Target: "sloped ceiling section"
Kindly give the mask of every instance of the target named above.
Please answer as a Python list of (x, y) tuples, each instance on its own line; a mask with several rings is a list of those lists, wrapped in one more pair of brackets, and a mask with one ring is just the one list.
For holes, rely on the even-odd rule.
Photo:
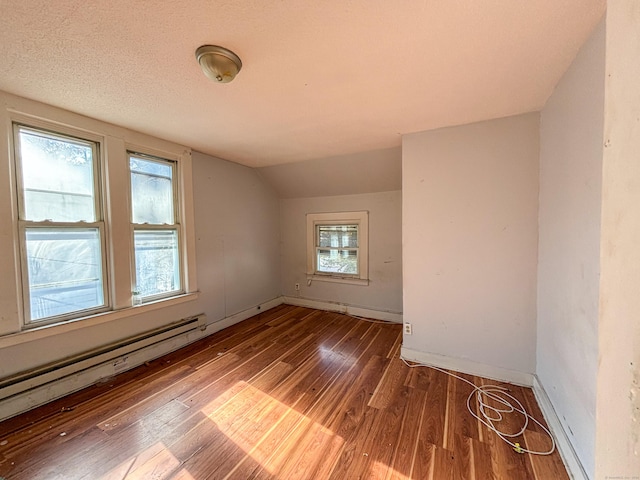
[[(526, 1), (412, 0), (395, 1), (349, 0), (306, 1), (302, 0), (175, 0), (170, 2), (118, 0), (91, 2), (84, 0), (1, 0), (2, 26), (0, 33), (0, 89), (189, 146), (205, 153), (250, 166), (265, 166), (398, 147), (401, 134), (539, 110), (604, 11), (605, 0), (530, 0)], [(218, 86), (203, 76), (193, 53), (202, 44), (220, 44), (236, 52), (242, 59), (244, 67), (234, 82)]]
[(401, 146), (393, 148), (307, 161), (263, 167), (258, 169), (260, 174), (276, 191), (280, 198), (294, 198), (345, 195), (401, 190), (402, 186), (402, 159)]

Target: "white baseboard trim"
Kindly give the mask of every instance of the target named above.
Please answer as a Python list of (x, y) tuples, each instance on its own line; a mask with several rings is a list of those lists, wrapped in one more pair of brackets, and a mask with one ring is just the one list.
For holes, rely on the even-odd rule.
[(534, 375), (504, 368), (482, 364), (470, 360), (419, 351), (402, 346), (401, 351), (402, 358), (411, 361), (435, 366), (441, 368), (455, 371), (503, 382), (529, 387), (533, 387)]
[(281, 296), (217, 321), (196, 328), (137, 350), (120, 354), (116, 353), (108, 359), (79, 371), (67, 372), (61, 369), (59, 378), (52, 377), (50, 381), (37, 387), (18, 392), (0, 400), (0, 421), (14, 416), (92, 385), (100, 381), (138, 366), (179, 349), (198, 340), (283, 303)]
[(228, 316), (212, 324), (216, 326), (223, 324), (222, 329), (247, 319), (260, 313), (285, 303), (282, 296), (278, 296), (278, 297), (242, 311)]
[(323, 301), (297, 297), (283, 296), (283, 303), (321, 310), (337, 312), (356, 316), (399, 323), (402, 323), (403, 317), (401, 313), (390, 312), (371, 309), (333, 302)]
[(534, 374), (533, 391), (539, 406), (546, 421), (556, 441), (556, 446), (567, 470), (572, 479), (577, 480), (589, 480), (587, 475), (563, 427), (550, 399), (538, 378)]

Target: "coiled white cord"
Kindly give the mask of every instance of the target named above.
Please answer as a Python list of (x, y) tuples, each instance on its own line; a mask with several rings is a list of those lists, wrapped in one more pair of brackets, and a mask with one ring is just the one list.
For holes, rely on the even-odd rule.
[[(478, 387), (468, 380), (436, 366), (418, 363), (409, 363), (406, 359), (399, 357), (409, 368), (424, 367), (431, 368), (469, 384), (473, 389), (467, 400), (467, 407), (471, 415), (477, 419), (513, 448), (517, 453), (527, 453), (535, 455), (549, 455), (555, 451), (555, 441), (551, 433), (546, 427), (527, 412), (520, 401), (510, 394), (507, 388), (497, 385), (486, 385)], [(524, 448), (511, 439), (524, 434), (530, 419), (545, 431), (551, 442), (551, 448), (546, 451), (535, 451)], [(505, 414), (509, 414), (518, 411), (523, 417), (524, 423), (521, 429), (515, 433), (502, 432), (496, 425), (503, 419)], [(474, 395), (477, 403), (479, 415), (471, 408), (471, 402)], [(488, 404), (491, 400), (493, 405)]]

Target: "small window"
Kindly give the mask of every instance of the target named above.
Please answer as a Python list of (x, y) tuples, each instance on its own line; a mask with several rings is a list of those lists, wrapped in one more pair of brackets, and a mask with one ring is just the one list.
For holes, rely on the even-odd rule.
[(313, 279), (324, 281), (337, 281), (345, 283), (368, 284), (368, 212), (341, 212), (341, 213), (307, 214), (307, 274)]
[(16, 124), (14, 128), (16, 169), (18, 185), (19, 232), (22, 264), (25, 323), (45, 323), (81, 316), (107, 307), (104, 248), (104, 226), (100, 196), (98, 158), (98, 143)]
[(356, 223), (355, 225), (316, 225), (316, 272), (319, 273), (349, 275), (358, 276), (359, 272), (358, 263), (358, 231), (359, 227)]
[(134, 295), (139, 297), (144, 301), (152, 300), (180, 293), (182, 289), (180, 256), (180, 225), (178, 221), (177, 186), (175, 179), (175, 162), (163, 159), (130, 153), (131, 209), (135, 266)]

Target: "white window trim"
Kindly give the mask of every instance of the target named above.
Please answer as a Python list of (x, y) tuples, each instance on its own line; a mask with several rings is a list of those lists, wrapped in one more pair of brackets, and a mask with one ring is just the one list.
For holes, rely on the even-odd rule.
[(133, 310), (129, 308), (120, 310), (109, 311), (88, 316), (69, 320), (65, 322), (51, 323), (36, 326), (22, 331), (0, 336), (0, 349), (9, 347), (71, 332), (88, 327), (91, 327), (130, 317), (133, 314), (137, 315), (158, 310), (192, 301), (198, 299), (199, 293), (195, 292), (164, 299), (160, 301), (146, 303), (138, 307)]
[[(106, 224), (104, 217), (103, 149), (103, 138), (69, 127), (62, 127), (45, 122), (21, 121), (12, 120), (11, 124), (13, 145), (11, 151), (12, 163), (15, 173), (17, 195), (14, 200), (18, 218), (18, 249), (20, 253), (21, 272), (22, 312), (22, 325), (24, 329), (36, 328), (44, 325), (64, 323), (73, 320), (103, 313), (110, 310), (108, 259), (106, 232)], [(27, 264), (27, 254), (26, 231), (47, 228), (97, 229), (100, 233), (100, 239), (103, 305), (35, 320), (31, 319), (30, 294)], [(92, 151), (95, 219), (91, 222), (71, 222), (44, 220), (33, 221), (25, 219), (25, 201), (22, 174), (22, 147), (19, 140), (19, 133), (22, 130), (26, 132), (40, 133), (62, 141), (77, 140), (91, 145)]]
[[(368, 267), (368, 211), (354, 211), (352, 212), (308, 213), (306, 217), (307, 239), (307, 281), (313, 281), (330, 282), (364, 286), (369, 284)], [(319, 225), (348, 225), (358, 225), (358, 275), (343, 275), (317, 272), (316, 263), (316, 227)]]
[[(6, 289), (0, 300), (0, 306), (4, 306), (7, 314), (0, 319), (0, 336), (31, 334), (36, 331), (45, 331), (55, 334), (70, 327), (74, 329), (141, 313), (145, 311), (196, 299), (197, 286), (191, 152), (188, 148), (162, 140), (26, 99), (2, 94), (0, 100), (5, 112), (0, 113), (0, 127), (6, 131), (0, 139), (0, 147), (11, 153), (11, 161), (0, 169), (0, 184), (11, 186), (1, 195), (7, 202), (2, 209), (11, 220), (2, 228), (0, 233), (9, 235), (0, 244), (5, 252), (8, 246), (14, 253), (13, 258), (6, 258), (3, 267), (14, 265), (5, 272), (14, 271), (13, 280), (7, 278), (2, 283)], [(109, 310), (50, 323), (45, 321), (27, 322), (25, 316), (20, 251), (21, 240), (17, 221), (18, 215), (13, 129), (14, 123), (97, 142), (100, 159), (100, 180), (104, 205), (104, 224), (106, 242), (105, 257)], [(129, 215), (129, 195), (122, 195), (122, 185), (128, 185), (128, 150), (176, 161), (178, 187), (181, 197), (178, 207), (182, 225), (180, 233), (182, 270), (182, 292), (142, 307), (132, 307), (131, 275), (132, 255)], [(6, 99), (13, 101), (10, 107)], [(111, 190), (110, 185), (117, 185)]]

